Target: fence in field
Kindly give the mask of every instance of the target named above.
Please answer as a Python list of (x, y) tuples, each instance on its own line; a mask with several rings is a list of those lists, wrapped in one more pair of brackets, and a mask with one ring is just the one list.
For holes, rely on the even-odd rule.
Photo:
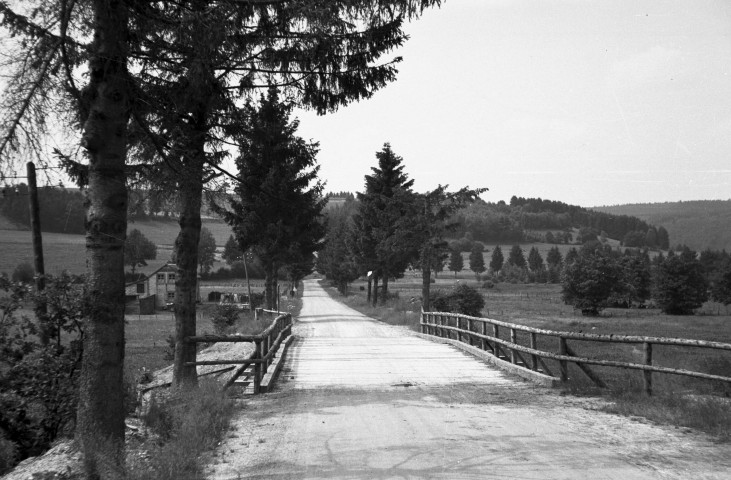
[[(665, 367), (653, 364), (653, 345), (661, 345), (719, 350), (731, 352), (731, 344), (718, 342), (688, 339), (618, 335), (587, 334), (575, 332), (564, 332), (540, 329), (496, 320), (443, 312), (422, 312), (420, 324), (422, 333), (452, 339), (475, 346), (515, 365), (554, 377), (544, 359), (553, 359), (559, 362), (559, 379), (563, 382), (568, 381), (568, 364), (573, 363), (593, 382), (602, 389), (607, 386), (588, 365), (593, 365), (638, 370), (642, 371), (645, 393), (652, 395), (652, 372), (685, 376), (731, 383), (731, 377), (716, 375), (689, 370)], [(644, 363), (637, 363), (579, 357), (569, 345), (567, 340), (630, 344), (643, 344)], [(538, 335), (556, 339), (557, 352), (542, 351), (537, 348)], [(509, 340), (501, 339), (499, 335), (502, 328), (509, 330)], [(522, 345), (519, 340), (527, 341), (529, 345)]]
[[(250, 342), (254, 344), (254, 350), (247, 358), (236, 360), (212, 360), (189, 362), (185, 365), (229, 365), (238, 366), (233, 375), (229, 378), (224, 387), (228, 388), (236, 382), (245, 386), (253, 383), (253, 393), (257, 394), (261, 392), (262, 381), (272, 363), (279, 348), (283, 348), (282, 357), (286, 350), (287, 344), (286, 340), (291, 335), (292, 317), (290, 313), (284, 313), (268, 310), (256, 309), (257, 315), (266, 315), (273, 319), (271, 324), (262, 332), (256, 335), (207, 335), (186, 337), (185, 341), (189, 343), (242, 342)], [(281, 361), (277, 367), (281, 367)]]

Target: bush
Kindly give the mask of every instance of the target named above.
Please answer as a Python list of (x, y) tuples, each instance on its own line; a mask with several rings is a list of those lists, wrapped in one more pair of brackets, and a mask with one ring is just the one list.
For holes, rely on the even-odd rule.
[(35, 273), (34, 267), (26, 262), (18, 264), (12, 273), (11, 278), (13, 282), (28, 283), (33, 282)]
[[(14, 446), (17, 460), (42, 453), (49, 448), (55, 439), (62, 435), (72, 435), (75, 424), (75, 416), (78, 399), (78, 378), (81, 356), (81, 320), (85, 314), (83, 293), (76, 284), (76, 277), (63, 275), (59, 277), (47, 276), (47, 286), (42, 296), (51, 313), (39, 322), (18, 314), (18, 310), (27, 293), (23, 285), (11, 282), (4, 277), (0, 278), (0, 290), (4, 290), (5, 294), (0, 302), (0, 384), (2, 388), (0, 395), (0, 422), (4, 436), (2, 443), (11, 442)], [(38, 334), (42, 329), (48, 336), (48, 344), (41, 344), (38, 340)]]
[(239, 317), (239, 310), (236, 305), (228, 304), (224, 304), (216, 306), (212, 316), (212, 323), (216, 334), (222, 335), (230, 332), (235, 325)]
[(456, 313), (477, 317), (481, 315), (481, 312), (485, 305), (484, 298), (475, 288), (462, 284), (455, 287), (453, 291), (448, 293), (437, 291), (433, 292), (431, 300), (432, 308), (437, 311)]

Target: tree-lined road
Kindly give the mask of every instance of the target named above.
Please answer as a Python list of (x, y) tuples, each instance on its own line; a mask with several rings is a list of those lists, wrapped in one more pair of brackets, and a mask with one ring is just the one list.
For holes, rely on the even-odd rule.
[(213, 479), (371, 478), (620, 479), (698, 478), (723, 479), (731, 469), (731, 450), (686, 430), (658, 426), (598, 411), (602, 404), (600, 400), (562, 396), (558, 392), (513, 379), (450, 346), (424, 341), (403, 329), (376, 322), (329, 298), (315, 281), (307, 281), (303, 309), (295, 330), (296, 339), (289, 353), (276, 391), (250, 399), (234, 422), (234, 428), (212, 457), (208, 476)]

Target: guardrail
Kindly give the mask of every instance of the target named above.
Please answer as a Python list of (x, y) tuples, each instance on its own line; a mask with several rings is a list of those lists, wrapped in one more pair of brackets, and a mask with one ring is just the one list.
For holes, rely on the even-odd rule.
[(241, 365), (223, 387), (228, 388), (242, 376), (252, 382), (254, 394), (260, 393), (262, 380), (266, 374), (278, 350), (285, 340), (291, 335), (292, 321), (292, 314), (268, 310), (256, 309), (257, 315), (268, 315), (274, 319), (268, 328), (256, 335), (206, 335), (186, 337), (185, 341), (189, 343), (245, 342), (254, 343), (255, 347), (253, 352), (246, 358), (239, 360), (213, 360), (189, 362), (185, 365)]
[[(648, 395), (652, 394), (652, 372), (685, 376), (731, 383), (731, 377), (722, 376), (688, 370), (653, 365), (653, 345), (679, 346), (731, 351), (731, 344), (718, 342), (688, 339), (638, 336), (590, 334), (546, 330), (490, 319), (443, 312), (422, 312), (420, 324), (422, 333), (439, 337), (452, 338), (464, 343), (465, 337), (471, 346), (476, 346), (516, 365), (555, 377), (543, 359), (547, 358), (559, 361), (559, 379), (563, 382), (568, 381), (568, 363), (574, 363), (594, 383), (603, 389), (607, 386), (588, 365), (594, 365), (639, 370), (643, 373), (644, 390)], [(568, 344), (567, 340), (576, 340), (594, 342), (637, 344), (643, 344), (644, 364), (637, 363), (579, 357)], [(537, 335), (557, 338), (557, 353), (537, 349)], [(528, 346), (518, 343), (518, 332), (528, 333)], [(499, 338), (501, 328), (509, 329), (510, 341)]]

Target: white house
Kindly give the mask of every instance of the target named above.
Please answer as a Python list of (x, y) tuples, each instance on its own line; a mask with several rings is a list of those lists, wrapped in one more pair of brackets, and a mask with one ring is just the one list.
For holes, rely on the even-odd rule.
[[(136, 298), (141, 301), (141, 306), (143, 299), (153, 296), (155, 297), (154, 304), (155, 308), (164, 308), (169, 304), (173, 302), (175, 298), (175, 285), (177, 274), (177, 265), (170, 263), (164, 265), (144, 279), (127, 284), (125, 288), (125, 293), (127, 298)], [(200, 301), (200, 282), (196, 282), (196, 301)]]

